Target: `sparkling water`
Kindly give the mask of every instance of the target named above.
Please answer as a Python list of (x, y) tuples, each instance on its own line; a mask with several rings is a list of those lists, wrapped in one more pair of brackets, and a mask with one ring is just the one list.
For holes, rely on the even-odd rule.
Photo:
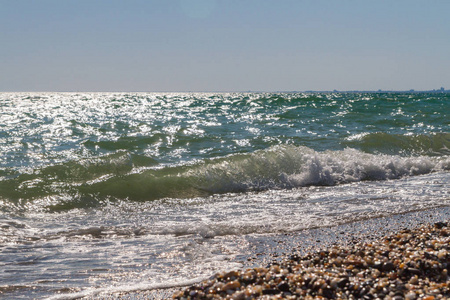
[(440, 207), (450, 207), (450, 155), (450, 93), (226, 93), (0, 93), (0, 267), (0, 297), (15, 299), (44, 298), (69, 298), (115, 292), (154, 289), (191, 284), (222, 270), (241, 267), (240, 257), (255, 252), (249, 240), (256, 236), (265, 237)]

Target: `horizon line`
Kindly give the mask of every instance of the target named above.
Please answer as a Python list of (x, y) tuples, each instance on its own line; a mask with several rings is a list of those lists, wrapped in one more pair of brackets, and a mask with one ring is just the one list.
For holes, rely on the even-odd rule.
[(426, 90), (417, 90), (413, 89), (405, 90), (384, 90), (380, 89), (376, 90), (335, 90), (337, 89), (329, 90), (278, 90), (274, 91), (254, 90), (249, 90), (241, 91), (237, 90), (231, 91), (157, 91), (135, 90), (137, 91), (129, 90), (106, 91), (72, 90), (48, 91), (0, 91), (0, 93), (356, 93), (360, 92), (365, 93), (393, 93), (397, 92), (410, 93), (425, 93), (429, 92), (442, 93), (446, 93), (450, 92), (450, 91), (443, 88), (438, 89)]

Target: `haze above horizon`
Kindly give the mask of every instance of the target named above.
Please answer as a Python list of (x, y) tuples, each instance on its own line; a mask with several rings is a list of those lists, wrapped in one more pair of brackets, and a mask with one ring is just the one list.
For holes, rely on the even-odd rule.
[(421, 1), (415, 0), (381, 1), (269, 0), (180, 0), (172, 1), (64, 0), (16, 1), (0, 0), (0, 92), (27, 91), (214, 91), (235, 91), (376, 90), (431, 90), (450, 86), (450, 23), (447, 16), (450, 9), (450, 1)]

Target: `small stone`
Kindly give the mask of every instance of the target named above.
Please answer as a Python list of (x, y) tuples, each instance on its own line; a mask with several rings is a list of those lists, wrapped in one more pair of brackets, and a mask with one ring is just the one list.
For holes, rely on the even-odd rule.
[(405, 297), (406, 300), (414, 300), (418, 297), (417, 296), (414, 292), (410, 292), (406, 294)]
[(280, 291), (275, 289), (270, 289), (270, 288), (268, 289), (264, 289), (262, 292), (263, 295), (275, 295), (280, 293)]
[(222, 282), (217, 282), (209, 289), (212, 291), (219, 292), (224, 290), (222, 289), (225, 284)]
[(449, 236), (449, 231), (446, 229), (442, 229), (439, 234), (440, 236), (447, 237)]
[(290, 290), (289, 284), (284, 281), (280, 283), (279, 283), (277, 287), (278, 289), (279, 290), (285, 292), (289, 292)]
[(225, 273), (223, 276), (224, 279), (231, 280), (235, 280), (240, 275), (239, 272), (235, 271), (232, 271)]
[(381, 270), (383, 265), (380, 261), (376, 261), (373, 266), (375, 269)]
[(241, 286), (241, 284), (237, 281), (233, 281), (229, 282), (222, 287), (221, 286), (221, 290), (226, 291), (224, 292), (228, 292), (230, 290), (236, 290), (240, 288)]
[(342, 278), (342, 279), (338, 281), (337, 286), (341, 288), (345, 287), (349, 282), (349, 279), (347, 278)]
[(235, 293), (231, 298), (233, 300), (245, 300), (246, 298), (246, 294), (243, 292), (237, 292), (239, 293)]
[(434, 224), (434, 228), (435, 227), (439, 229), (442, 229), (443, 227), (447, 227), (447, 223), (441, 222), (437, 222)]
[(277, 265), (273, 265), (270, 269), (270, 271), (277, 274), (280, 273), (281, 270), (279, 266)]
[(437, 257), (440, 259), (444, 259), (448, 254), (447, 250), (443, 249), (439, 251)]
[(414, 285), (418, 283), (418, 279), (417, 275), (415, 276), (413, 276), (409, 281), (409, 283)]
[(263, 289), (261, 285), (257, 285), (251, 288), (251, 294), (256, 295), (257, 295), (261, 294)]
[(336, 289), (338, 286), (338, 280), (336, 279), (334, 279), (330, 282), (330, 286), (334, 289)]
[(422, 272), (418, 269), (414, 268), (409, 268), (406, 270), (412, 274), (420, 275), (421, 273)]
[(387, 262), (382, 265), (382, 269), (384, 272), (388, 272), (394, 270), (395, 266), (392, 262), (389, 261)]

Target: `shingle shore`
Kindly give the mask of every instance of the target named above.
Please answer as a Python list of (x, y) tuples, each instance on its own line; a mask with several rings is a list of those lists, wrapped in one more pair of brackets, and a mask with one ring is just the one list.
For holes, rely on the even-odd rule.
[(315, 299), (424, 299), (429, 300), (450, 298), (450, 283), (448, 271), (450, 264), (450, 230), (448, 221), (418, 227), (414, 229), (405, 229), (375, 241), (359, 242), (352, 246), (334, 246), (328, 249), (303, 256), (293, 255), (289, 258), (270, 265), (266, 268), (258, 268), (220, 273), (208, 280), (173, 294), (173, 299)]

